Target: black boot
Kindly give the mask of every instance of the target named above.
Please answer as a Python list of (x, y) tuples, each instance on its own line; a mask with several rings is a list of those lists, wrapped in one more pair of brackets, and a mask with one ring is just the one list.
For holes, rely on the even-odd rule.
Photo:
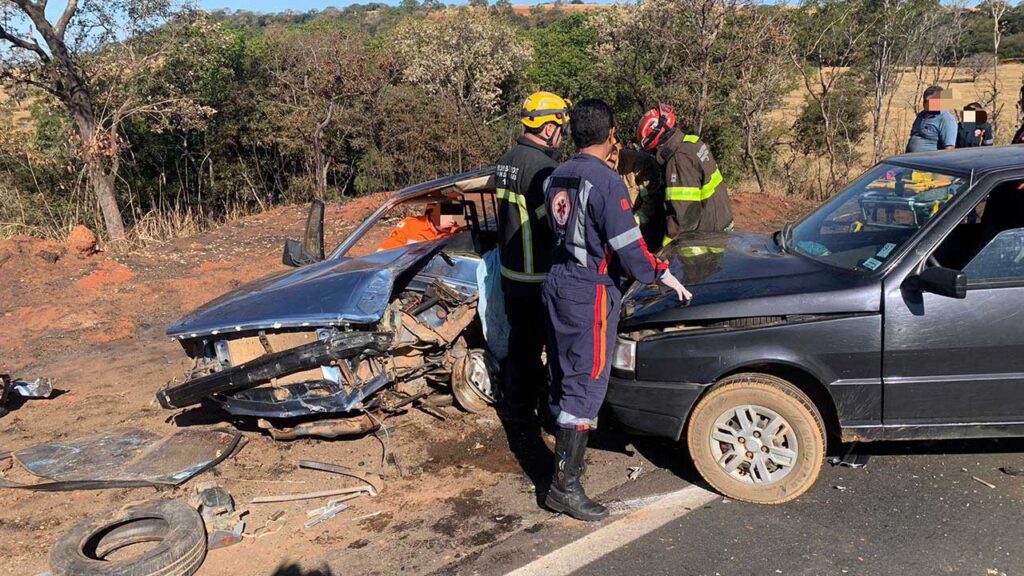
[(609, 516), (607, 508), (589, 498), (586, 494), (581, 482), (585, 466), (584, 458), (589, 430), (559, 429), (556, 435), (556, 448), (555, 452), (556, 464), (555, 473), (544, 504), (552, 510), (567, 514), (579, 520), (588, 521), (599, 521)]

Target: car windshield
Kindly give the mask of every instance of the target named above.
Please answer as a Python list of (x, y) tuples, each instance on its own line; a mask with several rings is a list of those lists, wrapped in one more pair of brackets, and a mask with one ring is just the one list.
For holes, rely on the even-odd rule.
[(925, 224), (942, 212), (950, 200), (969, 189), (967, 178), (880, 163), (823, 206), (796, 225), (783, 231), (777, 238), (783, 248), (835, 267), (867, 273), (873, 272), (898, 253)]

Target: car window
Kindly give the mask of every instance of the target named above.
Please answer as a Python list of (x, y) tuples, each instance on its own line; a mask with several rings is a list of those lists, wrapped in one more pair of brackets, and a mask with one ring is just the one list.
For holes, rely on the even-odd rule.
[(827, 264), (845, 269), (871, 273), (897, 254), (926, 224), (943, 212), (951, 200), (968, 189), (969, 183), (962, 177), (880, 163), (830, 201), (795, 226), (784, 240), (785, 248)]
[(1009, 181), (998, 185), (974, 206), (943, 240), (927, 259), (927, 265), (949, 268), (967, 273), (969, 285), (1020, 277), (1010, 270), (1012, 243), (1013, 234), (1003, 235), (1024, 228), (1024, 192), (1021, 188), (1024, 183), (1017, 181)]
[(981, 283), (1024, 279), (1024, 228), (1017, 228), (999, 232), (963, 269), (969, 283)]

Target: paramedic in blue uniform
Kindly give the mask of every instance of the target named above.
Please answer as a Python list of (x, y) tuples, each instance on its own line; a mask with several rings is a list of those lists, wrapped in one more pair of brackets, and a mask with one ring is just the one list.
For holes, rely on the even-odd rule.
[(616, 143), (612, 109), (603, 100), (585, 100), (575, 107), (570, 118), (570, 133), (579, 153), (553, 171), (544, 188), (549, 225), (554, 229), (555, 245), (550, 271), (541, 291), (547, 313), (550, 342), (548, 356), (552, 377), (550, 398), (552, 414), (558, 425), (555, 456), (556, 466), (545, 506), (581, 520), (594, 521), (608, 516), (607, 508), (588, 498), (581, 483), (587, 439), (605, 397), (623, 287), (628, 277), (647, 284), (659, 281), (676, 292), (681, 301), (690, 299), (689, 293), (668, 270), (668, 262), (660, 261), (650, 253), (635, 220), (626, 187), (621, 177), (604, 162)]

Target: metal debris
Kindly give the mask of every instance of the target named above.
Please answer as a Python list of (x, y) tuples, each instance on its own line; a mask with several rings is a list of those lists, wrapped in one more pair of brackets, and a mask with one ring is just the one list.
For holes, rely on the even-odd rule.
[(866, 466), (869, 460), (870, 456), (863, 453), (855, 454), (854, 452), (859, 444), (853, 443), (849, 448), (844, 456), (840, 457), (832, 457), (828, 459), (828, 463), (833, 466), (839, 466), (857, 469)]
[(628, 479), (632, 481), (637, 479), (643, 474), (644, 470), (642, 466), (634, 466), (628, 468)]
[(323, 471), (347, 476), (361, 480), (371, 487), (376, 495), (383, 491), (384, 483), (379, 474), (357, 470), (349, 467), (324, 463), (313, 461), (304, 460), (299, 462), (299, 467), (302, 468)]
[(182, 430), (165, 437), (150, 431), (135, 429), (126, 429), (102, 432), (76, 439), (41, 444), (14, 452), (14, 459), (31, 474), (55, 481), (41, 484), (22, 484), (0, 479), (0, 487), (47, 491), (75, 490), (156, 486), (177, 486), (196, 475), (213, 467), (234, 453), (244, 439), (238, 431), (208, 430)]
[(364, 494), (375, 496), (377, 495), (372, 487), (355, 487), (353, 488), (347, 488), (306, 493), (256, 497), (249, 501), (253, 504), (274, 503), (295, 501), (331, 497), (335, 496), (350, 495), (353, 499)]
[(192, 506), (196, 507), (203, 519), (206, 529), (208, 546), (209, 550), (231, 546), (241, 541), (246, 522), (241, 518), (247, 511), (236, 512), (233, 499), (223, 487), (213, 482), (205, 482), (196, 487), (191, 499)]
[(343, 503), (342, 499), (338, 499), (328, 501), (327, 505), (322, 507), (311, 510), (307, 512), (307, 516), (317, 516), (305, 523), (305, 528), (311, 528), (323, 522), (332, 518), (341, 512), (348, 509), (348, 505)]

